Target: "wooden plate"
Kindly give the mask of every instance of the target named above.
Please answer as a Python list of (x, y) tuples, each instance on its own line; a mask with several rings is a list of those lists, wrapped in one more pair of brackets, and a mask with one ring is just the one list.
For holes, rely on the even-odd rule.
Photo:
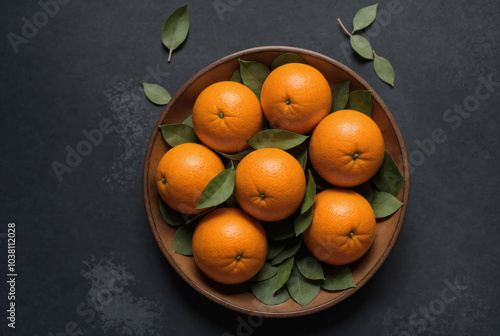
[(266, 305), (257, 300), (251, 292), (216, 283), (203, 275), (196, 265), (193, 258), (173, 253), (172, 247), (175, 230), (166, 224), (162, 218), (158, 207), (159, 199), (155, 183), (155, 173), (158, 162), (169, 148), (161, 136), (158, 126), (162, 124), (181, 122), (190, 115), (195, 101), (202, 90), (213, 83), (230, 79), (234, 71), (239, 67), (238, 58), (257, 61), (269, 66), (276, 57), (287, 52), (299, 54), (307, 63), (322, 72), (332, 86), (347, 79), (351, 80), (351, 90), (374, 90), (361, 77), (344, 65), (324, 55), (304, 49), (278, 46), (269, 46), (249, 49), (227, 56), (207, 66), (188, 81), (174, 96), (162, 113), (152, 133), (146, 152), (143, 174), (143, 192), (146, 210), (151, 229), (161, 250), (171, 265), (187, 283), (200, 293), (212, 300), (233, 310), (248, 314), (269, 317), (287, 317), (307, 315), (337, 304), (357, 291), (374, 275), (388, 256), (400, 232), (408, 204), (409, 186), (409, 172), (406, 152), (401, 135), (394, 119), (381, 98), (373, 91), (373, 110), (372, 117), (383, 133), (386, 149), (392, 156), (404, 175), (404, 184), (397, 197), (405, 205), (391, 216), (377, 221), (376, 237), (370, 249), (361, 259), (350, 265), (357, 287), (339, 292), (330, 292), (322, 290), (316, 298), (304, 308), (291, 299), (281, 304), (273, 306)]

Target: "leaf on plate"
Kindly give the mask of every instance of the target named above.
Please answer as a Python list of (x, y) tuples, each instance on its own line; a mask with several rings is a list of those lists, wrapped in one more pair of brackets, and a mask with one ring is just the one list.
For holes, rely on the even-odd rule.
[(270, 71), (264, 64), (258, 62), (252, 61), (246, 61), (239, 58), (241, 77), (244, 85), (251, 89), (256, 95), (260, 99), (261, 90), (262, 86)]
[(165, 141), (172, 147), (185, 143), (200, 143), (193, 128), (185, 124), (168, 124), (166, 125), (160, 125), (159, 127), (162, 135)]
[(389, 193), (393, 195), (397, 195), (402, 186), (404, 178), (401, 172), (390, 154), (386, 150), (384, 154), (384, 159), (382, 164), (380, 168), (375, 175), (371, 179), (374, 184), (379, 191)]
[(185, 119), (182, 123), (183, 124), (187, 125), (191, 127), (193, 127), (192, 115), (191, 115)]
[(235, 208), (239, 208), (239, 204), (236, 199), (233, 193), (225, 202), (229, 207)]
[(367, 27), (373, 23), (376, 17), (377, 11), (378, 3), (373, 5), (362, 8), (357, 12), (353, 20), (353, 27), (354, 29), (352, 33), (353, 34), (357, 31), (358, 31)]
[(292, 257), (280, 264), (277, 274), (276, 282), (274, 288), (274, 292), (276, 292), (283, 287), (286, 283), (290, 275), (294, 261), (294, 257)]
[(304, 277), (298, 270), (295, 265), (292, 270), (291, 274), (286, 284), (286, 286), (292, 299), (304, 307), (317, 297), (321, 288), (319, 281), (310, 280)]
[(233, 193), (235, 185), (235, 171), (234, 167), (232, 167), (222, 171), (213, 178), (206, 186), (200, 196), (196, 205), (196, 209), (201, 209), (210, 207), (221, 204), (227, 200)]
[(368, 40), (361, 36), (357, 35), (352, 35), (350, 38), (350, 43), (353, 49), (362, 57), (369, 60), (373, 60), (372, 48)]
[(278, 256), (284, 249), (287, 242), (286, 240), (272, 240), (268, 241), (268, 249), (267, 253), (266, 260), (272, 259)]
[(290, 154), (300, 163), (303, 170), (305, 170), (307, 164), (307, 160), (308, 156), (307, 157), (308, 150), (307, 152), (308, 145), (307, 147), (307, 142), (303, 142), (303, 143), (299, 145), (288, 150), (286, 151)]
[(269, 262), (265, 262), (257, 274), (248, 281), (261, 281), (266, 280), (276, 275), (278, 271), (279, 267), (277, 266), (272, 266)]
[(313, 280), (323, 280), (325, 279), (321, 263), (305, 248), (302, 248), (299, 252), (295, 258), (295, 263), (298, 269), (302, 275), (308, 279)]
[(308, 137), (303, 135), (284, 130), (276, 129), (267, 129), (259, 132), (253, 135), (247, 142), (250, 146), (256, 149), (267, 148), (278, 148), (283, 150), (287, 150), (297, 146), (303, 143)]
[(361, 112), (371, 117), (372, 109), (372, 103), (371, 90), (356, 90), (349, 93), (349, 99), (347, 104), (346, 109), (349, 109)]
[(240, 68), (239, 68), (237, 69), (236, 69), (231, 77), (230, 81), (237, 82), (243, 84), (243, 80), (242, 80)]
[(303, 214), (312, 207), (313, 203), (314, 203), (316, 194), (316, 185), (313, 177), (310, 170), (308, 170), (308, 181), (306, 187), (305, 195), (301, 206), (301, 214)]
[(159, 199), (159, 209), (163, 219), (164, 219), (167, 224), (173, 227), (179, 226), (185, 223), (185, 220), (183, 215), (169, 207), (160, 197)]
[(285, 241), (272, 241), (275, 243), (281, 242), (285, 242), (286, 244), (283, 249), (271, 262), (272, 265), (277, 265), (284, 261), (285, 260), (295, 255), (295, 254), (299, 249), (300, 248), (302, 239), (300, 239), (293, 238)]
[(251, 148), (250, 149), (244, 150), (240, 152), (233, 154), (229, 154), (218, 151), (216, 151), (217, 153), (221, 155), (225, 158), (230, 160), (239, 161), (241, 160), (247, 155), (253, 151), (255, 150)]
[(192, 215), (186, 222), (186, 224), (189, 224), (193, 223), (193, 224), (200, 220), (206, 215), (217, 208), (218, 207), (213, 207), (201, 213), (196, 215)]
[(360, 185), (353, 187), (353, 190), (361, 195), (370, 203), (372, 199), (372, 189), (371, 185), (369, 181), (366, 182)]
[(171, 59), (172, 52), (180, 46), (185, 40), (187, 36), (189, 29), (189, 19), (187, 11), (187, 4), (178, 8), (168, 17), (164, 24), (162, 31), (162, 42), (169, 50), (168, 63)]
[(395, 77), (395, 73), (393, 68), (391, 64), (387, 59), (377, 55), (374, 50), (373, 52), (374, 58), (374, 68), (375, 72), (380, 79), (386, 83), (394, 87)]
[(349, 99), (349, 93), (350, 81), (346, 80), (336, 85), (331, 89), (332, 97), (332, 103), (331, 112), (333, 112), (344, 109), (346, 106)]
[(153, 103), (159, 105), (164, 105), (168, 104), (171, 99), (171, 96), (167, 90), (161, 86), (156, 84), (147, 83), (143, 82), (142, 84), (144, 89), (144, 92), (147, 98)]
[(295, 218), (294, 223), (295, 235), (297, 236), (304, 232), (309, 226), (311, 223), (313, 216), (313, 209), (311, 206), (305, 213), (301, 214), (297, 217)]
[(337, 291), (356, 287), (352, 274), (348, 266), (346, 265), (337, 266), (324, 264), (323, 268), (325, 280), (321, 282), (321, 287), (326, 290), (333, 291)]
[(301, 63), (305, 64), (306, 63), (304, 59), (300, 56), (294, 53), (285, 53), (281, 55), (277, 57), (276, 57), (272, 63), (271, 68), (273, 70), (277, 68), (282, 65), (290, 63)]
[(372, 200), (370, 204), (371, 204), (373, 210), (376, 218), (381, 218), (386, 217), (394, 213), (404, 205), (392, 195), (386, 192), (373, 192)]
[(277, 275), (265, 280), (256, 282), (252, 282), (251, 287), (252, 292), (257, 299), (261, 302), (268, 305), (276, 305), (284, 302), (288, 300), (290, 296), (286, 287), (283, 287), (275, 293), (274, 290), (274, 286), (276, 282)]
[(183, 255), (190, 256), (192, 255), (192, 238), (194, 231), (194, 227), (191, 225), (185, 225), (180, 225), (176, 232), (173, 241), (173, 252)]

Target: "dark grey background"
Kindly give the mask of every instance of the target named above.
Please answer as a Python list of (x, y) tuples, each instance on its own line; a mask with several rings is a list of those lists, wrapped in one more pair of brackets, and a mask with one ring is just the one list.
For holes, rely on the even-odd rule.
[[(160, 32), (165, 18), (184, 1), (68, 1), (16, 54), (7, 37), (10, 31), (21, 36), (24, 16), (31, 22), (41, 9), (36, 0), (1, 2), (0, 100), (1, 206), (0, 235), (1, 323), (4, 334), (33, 335), (63, 335), (64, 330), (79, 329), (85, 335), (268, 335), (272, 334), (301, 335), (492, 335), (500, 330), (499, 281), (499, 128), (500, 85), (491, 87), (492, 95), (482, 100), (472, 98), (483, 76), (500, 83), (499, 54), (500, 7), (497, 1), (400, 1), (401, 12), (387, 12), (388, 1), (381, 1), (379, 11), (387, 10), (379, 20), (380, 32), (371, 27), (366, 33), (378, 54), (389, 59), (397, 72), (395, 90), (376, 78), (371, 63), (361, 61), (346, 49), (347, 40), (336, 20), (339, 16), (349, 28), (356, 10), (375, 1), (254, 1), (246, 0), (188, 1), (191, 27), (187, 41), (167, 65), (167, 52), (161, 43)], [(385, 264), (359, 292), (341, 304), (311, 316), (284, 320), (252, 319), (215, 304), (193, 290), (171, 268), (155, 243), (145, 214), (141, 190), (142, 165), (148, 139), (162, 108), (147, 102), (140, 90), (141, 80), (161, 84), (173, 94), (196, 72), (219, 58), (245, 48), (267, 45), (286, 45), (311, 49), (341, 61), (366, 79), (387, 104), (399, 126), (414, 170), (411, 175), (409, 208), (401, 235)], [(55, 161), (64, 163), (67, 145), (74, 149), (84, 137), (81, 131), (94, 129), (108, 117), (114, 130), (59, 183), (51, 165)], [(17, 230), (17, 320), (15, 332), (6, 326), (6, 224), (15, 221)], [(451, 122), (442, 117), (446, 110), (465, 103), (469, 105), (470, 115)], [(432, 147), (429, 143), (436, 128), (445, 132), (447, 140)], [(227, 11), (219, 16), (214, 4), (227, 4)], [(148, 73), (157, 67), (163, 73), (155, 79)], [(443, 294), (452, 282), (461, 289)], [(427, 154), (422, 154), (417, 142), (427, 143)]]

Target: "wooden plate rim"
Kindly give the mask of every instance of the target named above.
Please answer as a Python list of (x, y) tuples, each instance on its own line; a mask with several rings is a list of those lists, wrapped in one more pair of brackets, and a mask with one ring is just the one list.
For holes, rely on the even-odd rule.
[[(147, 147), (143, 169), (143, 194), (146, 212), (150, 227), (157, 242), (164, 255), (175, 270), (190, 286), (211, 300), (233, 310), (247, 314), (266, 317), (293, 317), (306, 315), (326, 309), (346, 299), (358, 290), (373, 276), (387, 258), (394, 245), (396, 240), (400, 233), (407, 209), (409, 196), (409, 168), (406, 150), (403, 140), (394, 118), (381, 98), (368, 83), (352, 70), (338, 61), (317, 52), (300, 48), (284, 46), (265, 46), (247, 49), (231, 54), (212, 63), (201, 70), (187, 81), (174, 95), (161, 114), (155, 126)], [(386, 115), (394, 131), (400, 147), (402, 158), (404, 180), (403, 189), (403, 206), (399, 211), (399, 216), (396, 228), (383, 254), (369, 272), (357, 283), (355, 288), (347, 289), (339, 296), (323, 304), (293, 312), (268, 312), (249, 309), (241, 307), (226, 301), (206, 290), (189, 278), (175, 262), (164, 245), (156, 227), (151, 210), (148, 181), (149, 163), (154, 143), (159, 131), (158, 126), (162, 123), (171, 107), (185, 90), (196, 80), (209, 71), (218, 66), (234, 59), (262, 52), (288, 52), (306, 55), (317, 58), (332, 64), (356, 80), (362, 86), (371, 91), (373, 99), (379, 104)]]

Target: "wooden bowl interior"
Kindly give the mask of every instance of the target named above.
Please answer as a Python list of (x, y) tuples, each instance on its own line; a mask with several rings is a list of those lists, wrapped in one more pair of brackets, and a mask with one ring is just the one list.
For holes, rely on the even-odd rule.
[(304, 315), (324, 309), (341, 301), (354, 293), (373, 275), (387, 257), (401, 229), (408, 201), (409, 174), (405, 148), (395, 121), (385, 105), (377, 94), (373, 92), (373, 112), (372, 117), (383, 133), (386, 149), (393, 157), (405, 177), (405, 184), (396, 197), (406, 204), (393, 215), (377, 221), (376, 238), (371, 248), (361, 259), (350, 265), (357, 287), (339, 292), (322, 291), (306, 308), (302, 307), (291, 299), (279, 305), (272, 306), (266, 305), (257, 300), (251, 292), (242, 287), (222, 285), (207, 278), (197, 267), (192, 257), (183, 256), (172, 252), (172, 246), (175, 229), (167, 225), (161, 217), (158, 206), (159, 198), (155, 184), (155, 172), (157, 164), (169, 148), (158, 131), (158, 125), (181, 122), (190, 115), (195, 101), (202, 90), (211, 84), (229, 79), (238, 66), (238, 58), (260, 62), (270, 67), (273, 60), (284, 52), (294, 52), (303, 57), (307, 63), (322, 72), (331, 86), (347, 79), (351, 80), (351, 90), (372, 90), (368, 84), (351, 70), (339, 63), (325, 56), (308, 50), (286, 47), (263, 47), (246, 50), (224, 58), (203, 69), (181, 88), (164, 110), (152, 134), (145, 159), (144, 172), (144, 196), (147, 215), (154, 235), (164, 255), (182, 278), (198, 291), (212, 300), (232, 309), (249, 314), (271, 317), (284, 317)]

